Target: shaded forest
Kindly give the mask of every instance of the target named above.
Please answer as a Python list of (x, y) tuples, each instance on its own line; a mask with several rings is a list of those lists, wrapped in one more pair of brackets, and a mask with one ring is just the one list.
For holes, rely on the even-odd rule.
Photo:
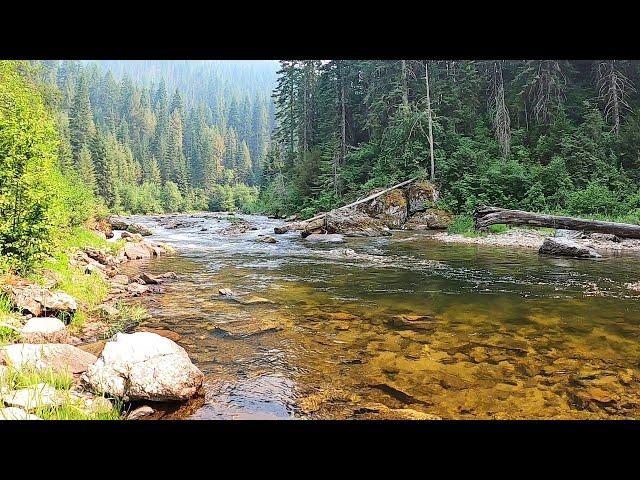
[(470, 212), (477, 204), (490, 204), (502, 207), (597, 216), (620, 217), (636, 224), (640, 219), (640, 155), (640, 98), (635, 87), (640, 80), (638, 61), (600, 60), (596, 61), (522, 60), (475, 61), (471, 60), (432, 61), (416, 60), (378, 61), (373, 60), (281, 61), (274, 98), (277, 122), (273, 144), (264, 161), (262, 200), (267, 211), (287, 213), (299, 211), (308, 216), (357, 198), (373, 187), (388, 186), (419, 174), (431, 176), (430, 127), (432, 132), (435, 180), (441, 188), (441, 206), (456, 213)]

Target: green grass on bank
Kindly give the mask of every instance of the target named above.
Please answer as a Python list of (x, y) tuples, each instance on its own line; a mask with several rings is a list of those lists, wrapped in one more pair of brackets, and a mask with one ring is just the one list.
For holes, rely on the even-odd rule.
[(118, 312), (118, 317), (109, 319), (109, 329), (102, 335), (102, 339), (106, 340), (114, 336), (116, 333), (128, 330), (138, 325), (144, 320), (151, 318), (148, 312), (142, 305), (130, 305), (119, 301), (116, 305)]
[[(59, 406), (44, 406), (36, 408), (33, 413), (44, 420), (113, 420), (122, 419), (122, 402), (112, 400), (112, 408), (97, 412), (89, 412), (82, 408), (79, 400), (70, 393), (74, 385), (73, 376), (66, 372), (56, 372), (50, 369), (37, 369), (29, 368), (15, 369), (10, 367), (8, 373), (1, 381), (2, 386), (11, 390), (15, 390), (34, 386), (43, 383), (55, 388), (59, 393), (61, 401)], [(0, 399), (0, 408), (6, 407)]]

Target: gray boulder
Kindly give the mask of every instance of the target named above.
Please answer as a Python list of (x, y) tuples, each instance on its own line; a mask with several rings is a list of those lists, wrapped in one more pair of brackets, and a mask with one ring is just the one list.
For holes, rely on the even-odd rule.
[(578, 243), (566, 238), (559, 237), (557, 238), (546, 238), (539, 250), (539, 254), (544, 254), (558, 256), (565, 256), (579, 258), (598, 258), (602, 256), (591, 248), (578, 244)]
[(346, 243), (345, 239), (344, 239), (343, 235), (337, 234), (311, 234), (304, 238), (307, 241), (314, 243)]

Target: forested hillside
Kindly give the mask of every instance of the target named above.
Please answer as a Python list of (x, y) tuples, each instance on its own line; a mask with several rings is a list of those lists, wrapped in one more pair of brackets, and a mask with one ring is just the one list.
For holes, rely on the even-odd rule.
[(302, 210), (306, 215), (349, 201), (372, 187), (387, 186), (420, 173), (431, 175), (430, 130), (432, 131), (435, 180), (442, 188), (441, 205), (457, 213), (467, 212), (479, 204), (586, 215), (619, 216), (633, 222), (640, 221), (640, 96), (634, 87), (640, 83), (640, 63), (633, 61), (570, 61), (548, 60), (512, 61), (336, 60), (326, 61), (281, 61), (275, 95), (277, 125), (274, 144), (265, 159), (262, 199), (268, 210), (286, 213)]
[(84, 184), (101, 197), (112, 211), (143, 213), (197, 209), (231, 209), (244, 207), (255, 199), (261, 172), (261, 159), (265, 154), (273, 124), (273, 113), (270, 96), (275, 69), (271, 62), (194, 62), (110, 61), (94, 62), (44, 61), (32, 63), (40, 79), (50, 86), (49, 107), (54, 111), (60, 142), (58, 157), (61, 172), (68, 174), (78, 174)]

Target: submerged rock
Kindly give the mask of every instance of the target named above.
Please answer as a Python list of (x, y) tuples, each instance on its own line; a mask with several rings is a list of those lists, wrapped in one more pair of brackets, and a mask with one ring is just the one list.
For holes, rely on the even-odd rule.
[(270, 243), (272, 244), (277, 242), (278, 241), (274, 238), (270, 236), (266, 235), (259, 235), (257, 239), (256, 238), (256, 242), (266, 243)]
[(602, 256), (591, 248), (579, 244), (566, 238), (557, 237), (559, 238), (546, 238), (539, 250), (539, 254), (544, 254), (560, 256), (566, 256), (580, 258), (598, 258)]
[(306, 235), (305, 240), (315, 243), (346, 243), (345, 239), (344, 239), (343, 235), (337, 234), (311, 234), (307, 236)]
[(47, 369), (51, 369), (57, 372), (68, 372), (74, 374), (78, 374), (87, 370), (88, 366), (94, 363), (98, 357), (71, 345), (65, 344), (13, 344), (0, 348), (0, 360), (18, 370), (24, 368)]
[(137, 332), (132, 334), (118, 333), (112, 341), (108, 341), (97, 362), (89, 367), (83, 378), (93, 389), (128, 401), (139, 400), (162, 401), (179, 401), (186, 400), (194, 396), (202, 384), (204, 376), (200, 370), (193, 365), (184, 349), (171, 340), (150, 332)]
[(405, 224), (403, 228), (409, 230), (420, 230), (445, 229), (449, 227), (453, 220), (452, 214), (441, 209), (429, 208), (429, 209), (413, 214)]
[(36, 344), (49, 343), (65, 343), (69, 336), (66, 327), (62, 321), (54, 317), (33, 317), (26, 322), (25, 326), (20, 331), (21, 340), (26, 343)]
[(232, 336), (242, 337), (246, 337), (261, 334), (274, 332), (282, 330), (282, 326), (277, 321), (269, 319), (252, 319), (248, 321), (243, 320), (239, 321), (228, 322), (223, 324), (215, 324), (212, 329), (220, 331)]

